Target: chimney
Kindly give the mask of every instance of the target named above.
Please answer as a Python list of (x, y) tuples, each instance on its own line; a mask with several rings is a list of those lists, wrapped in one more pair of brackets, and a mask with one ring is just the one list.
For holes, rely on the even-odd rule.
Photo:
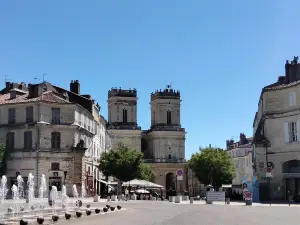
[(244, 133), (240, 133), (240, 145), (248, 144), (247, 143), (247, 139)]
[(38, 84), (32, 85), (32, 83), (29, 87), (29, 98), (35, 98), (41, 96), (43, 94), (43, 90), (40, 84)]
[(80, 95), (80, 84), (78, 80), (74, 80), (74, 81), (72, 80), (70, 84), (70, 92), (72, 92), (76, 94)]

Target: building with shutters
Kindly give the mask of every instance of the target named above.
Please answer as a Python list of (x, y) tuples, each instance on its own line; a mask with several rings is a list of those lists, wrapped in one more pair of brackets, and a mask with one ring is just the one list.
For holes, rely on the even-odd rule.
[(168, 196), (176, 191), (181, 192), (188, 189), (186, 186), (186, 176), (184, 175), (182, 180), (176, 181), (176, 171), (179, 169), (185, 170), (186, 166), (185, 153), (185, 130), (181, 125), (181, 117), (180, 111), (181, 103), (180, 92), (173, 89), (168, 85), (166, 89), (156, 91), (150, 95), (151, 127), (146, 130), (142, 130), (137, 121), (137, 91), (134, 89), (125, 90), (120, 88), (113, 88), (108, 91), (108, 121), (107, 130), (112, 138), (113, 148), (116, 148), (119, 142), (122, 142), (128, 146), (144, 153), (145, 161), (151, 165), (156, 176), (155, 182), (165, 187)]
[[(287, 61), (285, 67), (285, 76), (280, 76), (276, 82), (263, 88), (258, 103), (258, 107), (253, 124), (253, 148), (254, 174), (258, 176), (259, 180), (260, 196), (260, 200), (287, 200), (299, 195), (300, 191), (300, 111), (300, 65), (296, 56), (291, 62)], [(267, 163), (271, 166), (271, 177), (266, 177)]]
[(16, 181), (16, 177), (20, 174), (26, 183), (28, 175), (31, 172), (35, 178), (36, 190), (39, 188), (41, 175), (45, 174), (49, 187), (55, 184), (60, 192), (62, 185), (66, 185), (68, 195), (72, 196), (72, 186), (76, 183), (79, 193), (83, 187), (87, 194), (91, 188), (98, 193), (100, 192), (99, 188), (102, 176), (95, 166), (98, 164), (101, 151), (105, 148), (106, 133), (105, 129), (106, 121), (99, 115), (101, 107), (92, 100), (90, 95), (80, 95), (80, 85), (78, 81), (72, 81), (70, 84), (70, 91), (46, 82), (35, 84), (14, 83), (6, 82), (6, 87), (0, 91), (0, 143), (4, 144), (8, 153), (8, 157), (6, 158), (7, 166), (8, 189)]
[(235, 170), (235, 177), (232, 182), (232, 189), (239, 193), (242, 193), (242, 180), (243, 176), (253, 176), (252, 154), (252, 138), (248, 138), (242, 133), (241, 132), (239, 141), (235, 142), (232, 140), (227, 140), (226, 143), (226, 149), (228, 154), (232, 159), (234, 164)]

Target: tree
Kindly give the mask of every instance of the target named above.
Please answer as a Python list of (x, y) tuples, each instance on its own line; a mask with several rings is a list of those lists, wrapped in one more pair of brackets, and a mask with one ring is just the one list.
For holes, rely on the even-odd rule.
[(190, 161), (188, 165), (193, 171), (200, 182), (207, 185), (211, 184), (217, 188), (224, 184), (230, 184), (235, 176), (235, 169), (232, 161), (230, 157), (227, 152), (221, 149), (211, 148), (201, 148), (201, 152), (193, 154)]
[(144, 163), (141, 163), (139, 169), (139, 174), (137, 178), (143, 180), (147, 180), (153, 182), (154, 182), (155, 178), (155, 176), (151, 167), (151, 166)]
[(140, 169), (143, 162), (143, 153), (137, 151), (129, 148), (120, 142), (117, 149), (102, 153), (100, 160), (99, 170), (106, 176), (112, 176), (116, 178), (122, 182), (126, 182), (136, 178), (141, 175)]
[(2, 143), (0, 146), (0, 174), (1, 176), (6, 174), (6, 168), (7, 152), (5, 147)]

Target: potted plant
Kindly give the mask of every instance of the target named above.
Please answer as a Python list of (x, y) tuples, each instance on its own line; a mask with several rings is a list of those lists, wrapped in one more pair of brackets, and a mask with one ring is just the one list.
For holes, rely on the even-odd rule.
[(107, 204), (106, 207), (109, 208), (110, 208), (110, 205)]
[(66, 211), (65, 216), (66, 220), (69, 220), (71, 217), (71, 213), (67, 212)]
[(25, 208), (22, 204), (20, 207), (20, 211), (24, 211)]
[(89, 208), (90, 208), (90, 204), (87, 204), (86, 207)]
[(110, 208), (111, 211), (114, 211), (115, 209), (114, 205), (113, 207), (112, 205)]
[(76, 215), (79, 219), (82, 215), (82, 212), (78, 211), (77, 210)]
[(37, 217), (37, 223), (39, 224), (43, 224), (44, 222), (44, 218), (42, 217)]
[(59, 217), (58, 215), (52, 215), (52, 219), (54, 222), (58, 221)]
[(87, 216), (91, 215), (91, 210), (86, 210), (86, 214)]
[(117, 205), (117, 209), (120, 210), (121, 210), (122, 207), (119, 205)]
[(101, 210), (98, 208), (96, 208), (95, 211), (96, 214), (99, 214)]
[(105, 206), (103, 209), (104, 212), (107, 212), (108, 210), (107, 206), (106, 208)]
[(28, 221), (27, 221), (22, 218), (20, 221), (20, 225), (28, 225)]

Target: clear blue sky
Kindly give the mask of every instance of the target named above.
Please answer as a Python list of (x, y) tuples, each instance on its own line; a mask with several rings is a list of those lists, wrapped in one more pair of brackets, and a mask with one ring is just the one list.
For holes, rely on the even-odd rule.
[(252, 125), (260, 93), (262, 87), (276, 80), (279, 75), (283, 75), (285, 60), (292, 59), (294, 55), (300, 55), (299, 0), (253, 0), (249, 1), (229, 0), (204, 1), (200, 0), (134, 0), (104, 1), (100, 0), (80, 1), (75, 0), (29, 1), (1, 0), (0, 5), (0, 76), (4, 83), (4, 74), (12, 81), (34, 82), (34, 77), (42, 77), (43, 72), (47, 73), (46, 80), (60, 86), (68, 88), (70, 80), (80, 79), (82, 93), (90, 93), (101, 105), (101, 113), (107, 118), (107, 91), (112, 87), (137, 88), (139, 97), (138, 108), (138, 122), (144, 130), (150, 127), (150, 93), (172, 82), (173, 88), (180, 90), (182, 95), (182, 125), (187, 130), (186, 153), (187, 158), (200, 147), (209, 145), (225, 147), (225, 141), (231, 137), (238, 138), (240, 132), (244, 132), (247, 136), (252, 136)]

